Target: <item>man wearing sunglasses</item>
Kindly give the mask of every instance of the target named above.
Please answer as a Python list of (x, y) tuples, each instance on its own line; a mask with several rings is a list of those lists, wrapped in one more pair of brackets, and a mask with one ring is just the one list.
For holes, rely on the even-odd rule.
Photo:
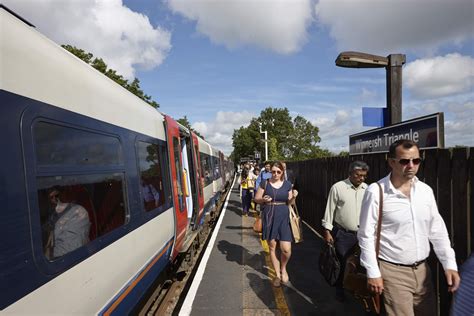
[(377, 184), (371, 184), (364, 195), (360, 217), (360, 226), (358, 232), (358, 238), (361, 251), (361, 263), (367, 269), (368, 288), (375, 293), (383, 294), (385, 308), (388, 315), (436, 315), (436, 304), (430, 269), (426, 262), (430, 252), (430, 242), (444, 269), (449, 291), (455, 292), (460, 283), (454, 251), (451, 246), (446, 226), (438, 211), (432, 189), (416, 177), (421, 161), (418, 145), (410, 140), (399, 140), (390, 145), (388, 162), (392, 171), (389, 175), (378, 181), (383, 190), (383, 206), (379, 254), (377, 259), (375, 249), (376, 230), (379, 214), (379, 188)]

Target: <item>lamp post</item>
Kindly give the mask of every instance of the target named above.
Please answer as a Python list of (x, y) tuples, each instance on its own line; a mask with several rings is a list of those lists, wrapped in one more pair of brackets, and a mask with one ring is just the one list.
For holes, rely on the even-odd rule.
[(402, 114), (402, 67), (406, 60), (406, 56), (403, 54), (391, 54), (386, 57), (357, 52), (341, 52), (335, 61), (337, 66), (351, 68), (386, 68), (386, 85), (387, 107), (387, 114), (388, 116), (385, 122), (385, 125), (392, 125), (401, 122)]
[(262, 134), (264, 134), (265, 150), (265, 161), (268, 161), (268, 146), (267, 131), (263, 131), (262, 128), (262, 123), (259, 123), (259, 127), (261, 135)]

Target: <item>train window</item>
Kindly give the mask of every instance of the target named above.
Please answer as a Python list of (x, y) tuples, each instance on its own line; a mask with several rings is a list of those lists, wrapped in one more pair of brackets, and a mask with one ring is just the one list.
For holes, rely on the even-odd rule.
[(117, 165), (123, 163), (120, 143), (117, 138), (73, 128), (40, 121), (35, 125), (34, 130), (37, 164), (45, 166), (58, 165), (73, 165), (77, 166), (92, 165)]
[(162, 168), (163, 164), (162, 159), (162, 154), (159, 145), (139, 141), (138, 144), (138, 154), (140, 174), (140, 187), (144, 208), (148, 212), (158, 208), (165, 203), (165, 193), (163, 181)]
[(220, 169), (219, 158), (217, 157), (211, 157), (213, 158), (214, 172), (214, 179), (218, 179), (220, 176)]
[(213, 179), (213, 172), (211, 162), (211, 157), (208, 155), (204, 153), (200, 153), (200, 157), (203, 173), (204, 171), (204, 186), (206, 186), (212, 183)]
[(197, 174), (197, 178), (199, 182), (198, 188), (199, 186), (199, 192), (202, 197), (203, 194), (202, 189), (204, 185), (204, 180), (203, 175), (202, 164), (199, 164), (198, 160), (197, 159), (197, 154), (199, 153), (198, 146), (196, 146), (194, 147), (196, 160), (197, 162), (198, 168), (196, 168)]
[(177, 187), (177, 191), (179, 204), (179, 209), (180, 211), (184, 211), (184, 196), (182, 186), (182, 178), (181, 180), (182, 175), (181, 171), (183, 170), (181, 163), (180, 156), (180, 145), (179, 140), (175, 137), (173, 137), (174, 160), (175, 166)]
[(52, 176), (37, 177), (38, 194), (44, 253), (48, 260), (54, 260), (78, 248), (126, 223), (129, 217), (124, 197), (124, 173), (111, 173), (109, 174)]

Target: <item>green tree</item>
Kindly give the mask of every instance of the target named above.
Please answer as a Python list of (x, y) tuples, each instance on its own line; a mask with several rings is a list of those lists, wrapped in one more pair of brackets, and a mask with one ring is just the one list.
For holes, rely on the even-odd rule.
[(322, 140), (319, 136), (319, 128), (313, 125), (307, 120), (301, 116), (297, 115), (293, 121), (293, 130), (288, 139), (289, 143), (288, 144), (286, 156), (293, 160), (303, 160), (313, 158), (317, 158), (330, 156), (331, 154), (328, 150), (322, 149), (316, 144)]
[(262, 129), (268, 131), (268, 137), (275, 138), (278, 152), (280, 156), (285, 156), (288, 152), (288, 147), (290, 144), (290, 140), (289, 138), (293, 130), (293, 125), (291, 117), (287, 108), (278, 108), (266, 107), (260, 114), (259, 118), (256, 120), (262, 124)]
[(204, 139), (204, 138), (199, 132), (192, 128), (190, 123), (186, 115), (184, 117), (177, 120), (180, 124), (186, 127), (192, 131), (198, 136)]
[(321, 140), (319, 136), (319, 129), (301, 116), (297, 116), (292, 119), (287, 108), (276, 108), (268, 107), (261, 112), (259, 118), (253, 118), (248, 127), (241, 127), (237, 130), (234, 130), (233, 139), (234, 152), (233, 152), (234, 162), (238, 163), (241, 157), (252, 156), (257, 149), (262, 155), (262, 159), (264, 159), (264, 149), (265, 143), (261, 137), (259, 125), (261, 124), (263, 131), (267, 130), (268, 136), (268, 151), (270, 160), (299, 160), (322, 157), (332, 156), (332, 153), (325, 149), (322, 149), (317, 145)]
[(156, 101), (152, 100), (152, 97), (145, 94), (141, 89), (139, 85), (139, 81), (136, 77), (130, 84), (123, 76), (118, 74), (116, 70), (111, 69), (107, 67), (107, 65), (102, 58), (93, 58), (93, 54), (85, 51), (74, 46), (68, 45), (62, 45), (62, 47), (91, 66), (111, 79), (143, 100), (153, 107), (158, 109), (159, 105)]

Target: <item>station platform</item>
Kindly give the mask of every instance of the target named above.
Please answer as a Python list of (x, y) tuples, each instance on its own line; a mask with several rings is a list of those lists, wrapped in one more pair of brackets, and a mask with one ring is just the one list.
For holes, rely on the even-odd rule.
[(195, 276), (178, 314), (195, 316), (206, 315), (232, 316), (238, 315), (366, 315), (365, 311), (350, 295), (346, 295), (346, 300), (342, 303), (335, 300), (335, 288), (328, 285), (318, 271), (318, 259), (323, 240), (307, 226), (304, 227), (304, 239), (302, 243), (292, 245), (292, 255), (287, 268), (290, 280), (288, 284), (277, 288), (271, 284), (274, 273), (270, 260), (267, 246), (253, 230), (254, 216), (242, 216), (241, 201), (239, 195), (238, 184), (235, 183), (231, 191)]

